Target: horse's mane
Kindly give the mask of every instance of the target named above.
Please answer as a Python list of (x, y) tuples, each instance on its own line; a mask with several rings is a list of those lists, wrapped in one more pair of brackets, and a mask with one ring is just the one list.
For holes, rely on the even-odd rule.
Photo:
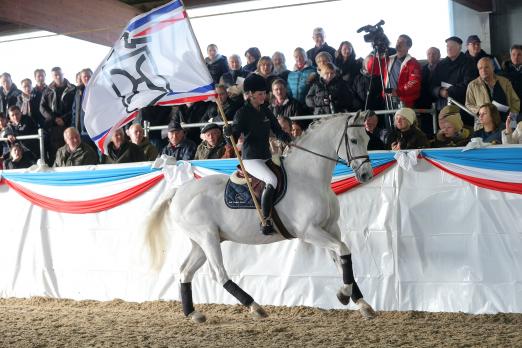
[[(317, 128), (324, 123), (328, 121), (336, 118), (343, 117), (347, 115), (346, 113), (340, 113), (342, 114), (331, 115), (331, 116), (319, 118), (313, 121), (308, 127), (300, 136), (296, 137), (294, 143), (297, 145), (301, 145), (302, 142), (309, 137), (309, 135), (313, 130)], [(288, 156), (291, 152), (292, 152), (294, 148), (290, 147), (287, 153)]]

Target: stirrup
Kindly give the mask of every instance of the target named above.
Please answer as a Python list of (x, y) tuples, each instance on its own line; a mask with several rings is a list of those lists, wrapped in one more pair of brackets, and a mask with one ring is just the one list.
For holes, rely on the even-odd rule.
[(263, 235), (273, 235), (275, 232), (275, 230), (273, 226), (271, 218), (267, 218), (265, 219), (266, 225), (261, 225), (261, 231)]

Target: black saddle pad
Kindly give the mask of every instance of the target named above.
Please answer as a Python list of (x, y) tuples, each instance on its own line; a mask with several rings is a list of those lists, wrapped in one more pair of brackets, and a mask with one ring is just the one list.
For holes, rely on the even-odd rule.
[[(255, 205), (253, 201), (252, 197), (246, 184), (243, 185), (234, 183), (229, 179), (226, 185), (224, 195), (225, 204), (232, 209), (255, 209)], [(287, 189), (287, 175), (283, 164), (283, 160), (281, 159), (280, 173), (274, 172), (278, 178), (278, 183), (274, 200), (274, 207), (284, 196)], [(266, 185), (261, 181), (262, 189)], [(268, 166), (271, 167), (276, 165), (273, 164)], [(260, 202), (259, 196), (257, 201)]]

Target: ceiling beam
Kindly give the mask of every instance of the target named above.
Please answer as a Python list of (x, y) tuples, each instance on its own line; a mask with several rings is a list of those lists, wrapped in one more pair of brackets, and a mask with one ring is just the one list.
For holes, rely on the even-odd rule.
[(493, 10), (493, 0), (452, 0), (455, 2), (472, 9), (479, 12), (492, 12)]
[(140, 13), (138, 9), (116, 0), (48, 0), (44, 1), (38, 0), (19, 0), (15, 1), (0, 1), (0, 21), (12, 23), (14, 26), (35, 28), (69, 36), (108, 46), (112, 46), (129, 20)]

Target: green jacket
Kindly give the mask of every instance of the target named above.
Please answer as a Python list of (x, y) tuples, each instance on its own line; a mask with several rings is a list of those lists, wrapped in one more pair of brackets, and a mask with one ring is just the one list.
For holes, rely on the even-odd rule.
[(98, 164), (98, 156), (94, 149), (90, 146), (82, 142), (73, 152), (70, 152), (66, 144), (57, 150), (56, 157), (53, 167), (64, 167), (73, 166), (90, 165), (94, 165)]

